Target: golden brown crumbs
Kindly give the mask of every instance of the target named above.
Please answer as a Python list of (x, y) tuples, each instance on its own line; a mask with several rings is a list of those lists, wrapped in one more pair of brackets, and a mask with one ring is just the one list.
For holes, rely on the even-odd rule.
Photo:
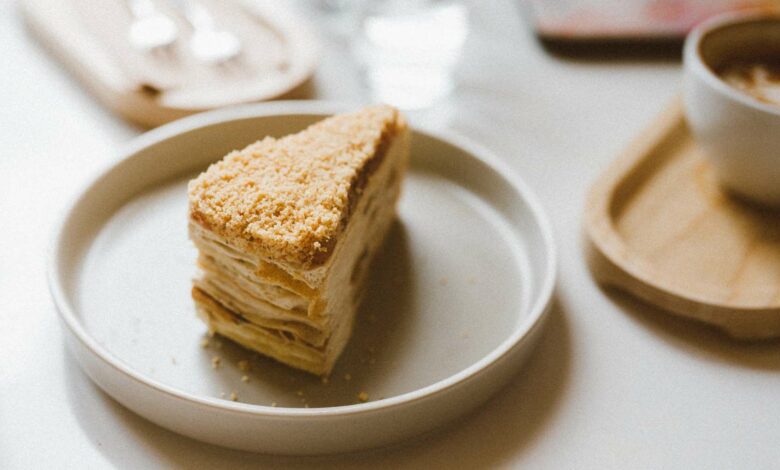
[(366, 402), (369, 400), (369, 396), (367, 392), (363, 391), (361, 391), (358, 395), (358, 400), (361, 402)]
[(234, 391), (232, 391), (230, 395), (230, 399), (233, 401), (237, 401), (238, 399), (237, 393)]
[(237, 364), (240, 370), (246, 372), (250, 370), (250, 364), (248, 360), (239, 360)]
[(351, 380), (351, 374), (348, 373), (344, 375), (344, 379), (347, 381)]
[(321, 376), (321, 383), (325, 385), (327, 385), (329, 382), (329, 378), (327, 376), (323, 376), (322, 378)]
[(308, 266), (323, 262), (329, 255), (328, 251), (343, 229), (342, 221), (350, 207), (351, 191), (359, 176), (385, 139), (403, 131), (406, 125), (398, 110), (380, 104), (352, 113), (334, 116), (319, 122), (296, 134), (277, 139), (269, 137), (229, 154), (191, 182), (188, 187), (190, 215), (195, 222), (237, 244), (240, 249), (262, 256), (271, 256), (277, 261)]
[(272, 402), (271, 405), (273, 407), (277, 407), (277, 403), (276, 402)]
[(247, 375), (244, 375), (241, 377), (241, 381), (245, 383), (249, 381), (249, 377)]
[(303, 394), (305, 393), (301, 390), (298, 390), (296, 393), (296, 395), (301, 396), (305, 395)]
[(209, 339), (207, 338), (203, 338), (200, 343), (201, 347), (204, 348), (208, 348), (209, 346)]
[(213, 356), (211, 361), (212, 365), (212, 368), (216, 369), (219, 368), (219, 367), (221, 363), (221, 358), (218, 356)]

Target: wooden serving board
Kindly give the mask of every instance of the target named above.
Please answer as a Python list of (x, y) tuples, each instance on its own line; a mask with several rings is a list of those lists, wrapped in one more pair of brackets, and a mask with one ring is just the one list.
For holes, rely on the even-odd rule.
[(180, 31), (180, 39), (166, 53), (154, 53), (133, 49), (128, 40), (128, 32), (132, 19), (126, 0), (21, 0), (19, 6), (30, 31), (105, 105), (121, 116), (144, 127), (156, 126), (186, 115), (219, 107), (278, 98), (298, 98), (307, 92), (307, 84), (317, 64), (319, 47), (315, 36), (305, 22), (282, 2), (271, 0), (197, 0), (208, 8), (220, 28), (232, 31), (241, 39), (243, 47), (240, 57), (228, 63), (219, 65), (199, 63), (188, 54), (188, 44), (191, 28), (184, 20), (181, 12), (173, 8), (174, 2), (154, 1), (158, 8), (176, 22)]
[(588, 260), (594, 277), (602, 284), (616, 287), (675, 314), (711, 324), (740, 339), (762, 339), (780, 336), (780, 211), (754, 205), (737, 199), (724, 192), (717, 184), (712, 168), (695, 142), (685, 121), (681, 103), (676, 101), (593, 185), (587, 201), (585, 223), (588, 240)]

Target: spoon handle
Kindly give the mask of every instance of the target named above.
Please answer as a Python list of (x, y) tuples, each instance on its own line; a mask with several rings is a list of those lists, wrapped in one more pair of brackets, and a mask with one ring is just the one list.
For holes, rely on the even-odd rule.
[(141, 18), (153, 15), (157, 10), (155, 5), (152, 0), (126, 0), (126, 4), (132, 15), (136, 18)]
[(213, 15), (199, 2), (192, 0), (175, 0), (175, 2), (179, 7), (188, 23), (196, 30), (214, 30), (216, 25)]

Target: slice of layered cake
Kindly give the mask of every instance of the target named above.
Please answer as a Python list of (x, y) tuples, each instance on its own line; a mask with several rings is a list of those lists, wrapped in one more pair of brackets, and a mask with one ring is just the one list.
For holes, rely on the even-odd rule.
[(328, 375), (348, 340), (370, 262), (394, 219), (395, 209), (408, 159), (408, 134), (405, 121), (398, 111), (388, 106), (373, 106), (353, 113), (332, 116), (298, 133), (278, 139), (267, 137), (227, 156), (189, 183), (189, 234), (199, 252), (200, 275), (193, 281), (192, 295), (198, 312), (212, 331), (286, 364), (315, 374)]

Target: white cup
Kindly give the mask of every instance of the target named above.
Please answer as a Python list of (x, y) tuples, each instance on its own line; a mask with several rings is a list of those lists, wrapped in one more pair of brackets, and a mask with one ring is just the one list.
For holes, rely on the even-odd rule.
[(748, 12), (722, 14), (699, 25), (687, 37), (684, 50), (684, 102), (687, 119), (697, 140), (712, 163), (723, 186), (735, 193), (762, 203), (780, 205), (780, 106), (763, 102), (723, 81), (715, 72), (720, 67), (736, 60), (753, 60), (770, 56), (780, 61), (780, 13)]

